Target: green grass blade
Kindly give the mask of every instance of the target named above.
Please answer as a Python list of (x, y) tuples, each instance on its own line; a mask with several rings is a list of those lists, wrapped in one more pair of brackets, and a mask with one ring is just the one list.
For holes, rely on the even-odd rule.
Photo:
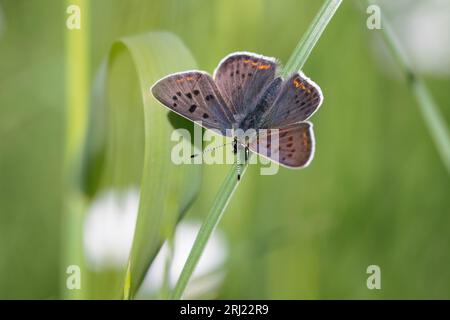
[(122, 42), (131, 55), (137, 71), (144, 103), (145, 141), (144, 165), (140, 192), (142, 196), (140, 202), (138, 218), (129, 263), (129, 268), (131, 280), (128, 296), (133, 297), (140, 285), (150, 264), (157, 252), (163, 240), (170, 235), (181, 214), (186, 210), (199, 189), (201, 168), (197, 166), (176, 166), (170, 160), (171, 144), (167, 142), (173, 129), (167, 117), (169, 111), (159, 105), (149, 91), (152, 84), (161, 77), (176, 71), (195, 68), (195, 62), (190, 53), (184, 46), (179, 39), (168, 33), (152, 33), (123, 39)]
[(67, 275), (65, 271), (69, 265), (83, 266), (82, 245), (82, 222), (84, 217), (85, 201), (80, 188), (80, 165), (82, 158), (87, 124), (86, 117), (89, 98), (89, 77), (88, 73), (89, 67), (89, 26), (88, 22), (89, 12), (89, 6), (85, 0), (70, 1), (70, 4), (77, 4), (83, 11), (86, 18), (82, 28), (76, 32), (66, 30), (66, 81), (67, 103), (65, 125), (64, 182), (64, 213), (62, 223), (64, 241), (62, 259), (62, 273), (61, 286), (62, 296), (66, 299), (83, 299), (84, 290), (68, 290), (66, 286)]
[[(89, 196), (94, 198), (104, 190), (124, 191), (134, 188), (140, 192), (139, 206), (133, 242), (128, 264), (121, 274), (116, 275), (109, 284), (102, 283), (102, 292), (111, 291), (111, 298), (133, 298), (139, 288), (150, 265), (164, 240), (171, 235), (175, 226), (194, 198), (199, 189), (201, 180), (201, 166), (176, 165), (171, 162), (171, 151), (173, 144), (170, 139), (174, 127), (193, 126), (179, 117), (169, 118), (169, 111), (161, 106), (150, 93), (150, 88), (156, 80), (173, 72), (195, 68), (196, 64), (191, 54), (180, 40), (172, 34), (164, 32), (154, 32), (123, 38), (113, 44), (107, 61), (100, 72), (98, 78), (100, 83), (94, 96), (94, 101), (98, 103), (91, 117), (92, 121), (86, 158), (85, 191)], [(100, 178), (91, 176), (98, 171), (102, 172)], [(106, 108), (101, 108), (104, 101)]]
[[(215, 199), (211, 209), (203, 223), (198, 233), (193, 246), (172, 294), (172, 299), (180, 299), (199, 260), (203, 252), (212, 233), (218, 224), (226, 209), (230, 200), (238, 185), (237, 176), (237, 167), (234, 165), (227, 175)], [(241, 179), (242, 179), (247, 168), (247, 164), (242, 166)]]
[[(236, 167), (232, 167), (225, 180), (220, 188), (211, 208), (198, 233), (190, 253), (172, 294), (172, 299), (181, 299), (187, 285), (209, 239), (212, 233), (218, 224), (230, 200), (238, 185)], [(291, 56), (282, 73), (286, 75), (301, 69), (315, 45), (341, 3), (341, 0), (327, 0), (315, 18), (312, 24), (305, 35), (301, 40)], [(243, 174), (248, 166), (243, 166)], [(238, 154), (242, 159), (242, 155)]]
[(416, 78), (411, 81), (411, 88), (415, 95), (419, 105), (420, 109), (431, 135), (442, 161), (449, 174), (450, 172), (450, 133), (442, 115), (441, 114), (437, 105), (422, 79)]
[(306, 61), (331, 19), (342, 2), (342, 0), (327, 0), (321, 8), (306, 32), (299, 42), (285, 66), (282, 72), (282, 76), (286, 77), (295, 72), (300, 71), (303, 67)]
[[(448, 172), (450, 173), (450, 132), (438, 107), (421, 77), (415, 71), (413, 67), (391, 27), (386, 15), (382, 14), (383, 20), (382, 34), (384, 39), (391, 51), (394, 57), (408, 81), (408, 86), (416, 98), (422, 115), (441, 159)], [(374, 2), (368, 1), (369, 5)]]

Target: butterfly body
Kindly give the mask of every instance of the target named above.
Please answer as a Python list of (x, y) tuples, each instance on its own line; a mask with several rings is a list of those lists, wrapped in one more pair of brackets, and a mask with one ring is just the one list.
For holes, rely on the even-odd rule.
[(281, 77), (278, 77), (269, 85), (257, 103), (255, 108), (241, 121), (238, 127), (244, 131), (246, 131), (249, 129), (262, 128), (264, 115), (269, 109), (272, 105), (279, 92), (282, 81)]
[[(302, 73), (295, 73), (285, 79), (277, 76), (278, 63), (275, 59), (247, 52), (238, 52), (229, 55), (220, 62), (213, 76), (201, 71), (188, 71), (170, 75), (158, 81), (152, 88), (152, 92), (156, 99), (171, 110), (209, 129), (215, 130), (226, 136), (232, 136), (235, 140), (234, 151), (237, 151), (237, 144), (260, 154), (291, 168), (305, 167), (310, 161), (314, 152), (314, 139), (311, 124), (306, 121), (321, 105), (323, 98), (320, 88)], [(253, 131), (248, 135), (240, 136), (248, 131)], [(276, 129), (276, 134), (270, 131)], [(236, 130), (242, 133), (236, 135)], [(276, 139), (277, 145), (274, 149)]]

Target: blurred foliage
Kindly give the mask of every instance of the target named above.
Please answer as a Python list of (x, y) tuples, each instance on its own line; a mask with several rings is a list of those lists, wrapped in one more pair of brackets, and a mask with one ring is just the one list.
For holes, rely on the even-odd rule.
[[(230, 242), (230, 257), (226, 266), (227, 278), (218, 294), (222, 298), (450, 298), (450, 252), (449, 177), (439, 158), (416, 104), (403, 80), (383, 71), (387, 58), (379, 58), (373, 42), (375, 32), (366, 29), (366, 16), (350, 1), (345, 1), (322, 37), (305, 67), (304, 72), (322, 87), (325, 98), (323, 107), (313, 118), (317, 145), (315, 158), (308, 169), (295, 171), (282, 168), (276, 176), (260, 176), (257, 166), (250, 167), (221, 224)], [(0, 35), (0, 298), (58, 298), (63, 296), (59, 283), (66, 272), (61, 263), (64, 248), (62, 230), (62, 199), (65, 102), (65, 1), (43, 0), (0, 0), (2, 28)], [(211, 72), (222, 57), (236, 50), (252, 51), (276, 57), (285, 62), (320, 6), (320, 1), (302, 0), (251, 0), (247, 1), (169, 0), (96, 0), (90, 2), (90, 76), (93, 80), (113, 42), (119, 38), (153, 30), (167, 30), (179, 36), (193, 54), (199, 68)], [(204, 166), (204, 179), (198, 199), (188, 213), (190, 217), (204, 217), (227, 170), (225, 165)], [(450, 119), (450, 79), (427, 77), (427, 82), (448, 124)], [(369, 291), (366, 287), (366, 267), (372, 264), (380, 265), (382, 273), (382, 290)]]

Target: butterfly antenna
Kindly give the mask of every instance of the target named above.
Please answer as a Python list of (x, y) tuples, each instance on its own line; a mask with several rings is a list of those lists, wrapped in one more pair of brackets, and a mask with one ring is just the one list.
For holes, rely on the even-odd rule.
[(226, 143), (222, 145), (209, 148), (204, 149), (202, 153), (195, 154), (193, 154), (192, 153), (191, 158), (194, 158), (200, 155), (201, 154), (203, 155), (204, 154), (208, 152), (211, 152), (215, 150), (223, 147), (232, 143), (234, 142), (229, 142), (231, 143)]

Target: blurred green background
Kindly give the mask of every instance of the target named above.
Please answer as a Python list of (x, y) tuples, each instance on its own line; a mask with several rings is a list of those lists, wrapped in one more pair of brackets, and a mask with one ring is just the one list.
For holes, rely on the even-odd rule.
[[(398, 69), (378, 40), (378, 30), (367, 30), (365, 7), (361, 8), (358, 1), (344, 1), (305, 66), (304, 72), (320, 85), (325, 97), (323, 106), (313, 119), (317, 145), (315, 158), (309, 168), (298, 171), (281, 168), (276, 176), (260, 176), (258, 166), (250, 167), (220, 225), (228, 245), (228, 255), (224, 266), (225, 278), (212, 297), (247, 299), (347, 299), (450, 298), (450, 180), (414, 99)], [(0, 0), (0, 298), (61, 298), (65, 296), (62, 284), (65, 274), (64, 260), (67, 238), (63, 227), (65, 210), (63, 161), (65, 146), (66, 104), (66, 9), (69, 2), (50, 0)], [(150, 0), (89, 0), (89, 78), (92, 82), (115, 39), (153, 30), (165, 30), (175, 33), (191, 52), (200, 69), (212, 72), (218, 62), (227, 54), (234, 51), (250, 51), (276, 57), (285, 63), (321, 5), (321, 1), (303, 0), (221, 0)], [(438, 73), (427, 67), (427, 61), (405, 42), (408, 54), (412, 56), (442, 112), (446, 123), (450, 123), (450, 69), (448, 61), (437, 62)], [(204, 166), (201, 191), (185, 218), (201, 220), (207, 213), (229, 166)], [(384, 2), (392, 17), (404, 17), (393, 22), (398, 33), (408, 41), (408, 12), (418, 12), (419, 1), (401, 1), (389, 6)], [(426, 46), (428, 37), (441, 42), (441, 46), (430, 51), (449, 49), (448, 25), (450, 10), (444, 11), (444, 23), (438, 27), (443, 33), (417, 37), (418, 48)], [(368, 290), (366, 268), (373, 264), (381, 266), (382, 290)], [(433, 1), (435, 11), (442, 17), (443, 7), (449, 8), (448, 1)]]

